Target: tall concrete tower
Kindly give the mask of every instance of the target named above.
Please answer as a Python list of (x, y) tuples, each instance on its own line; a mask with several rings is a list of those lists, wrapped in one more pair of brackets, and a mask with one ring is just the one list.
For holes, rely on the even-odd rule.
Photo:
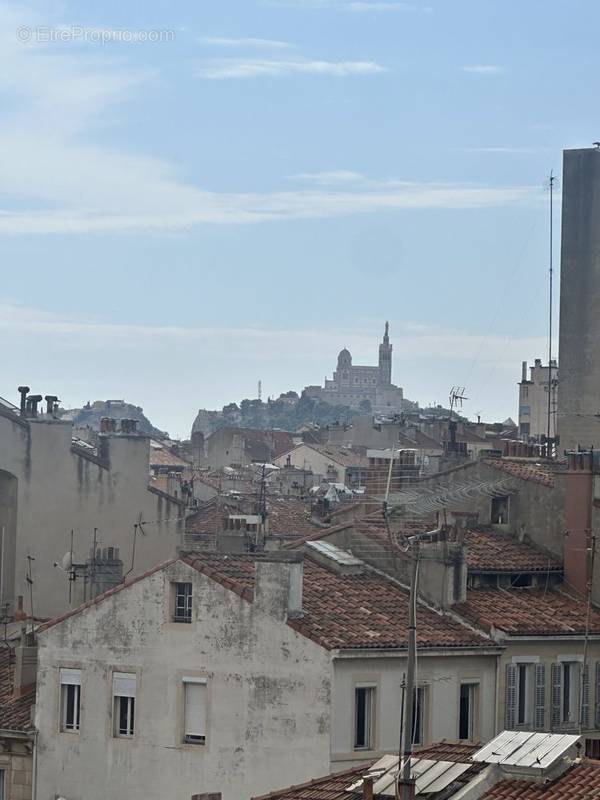
[(561, 260), (559, 360), (560, 375), (557, 426), (560, 439), (559, 450), (593, 447), (600, 447), (600, 348), (600, 149), (564, 150), (563, 159), (562, 231)]
[(389, 324), (386, 320), (383, 340), (379, 347), (379, 385), (383, 387), (387, 387), (391, 385), (392, 364), (392, 346), (389, 341)]

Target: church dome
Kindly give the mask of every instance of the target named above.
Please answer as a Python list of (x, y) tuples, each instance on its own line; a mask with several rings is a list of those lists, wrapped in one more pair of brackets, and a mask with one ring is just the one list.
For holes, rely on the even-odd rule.
[(343, 367), (350, 367), (352, 363), (352, 358), (351, 354), (348, 349), (345, 348), (340, 351), (338, 358), (338, 368)]

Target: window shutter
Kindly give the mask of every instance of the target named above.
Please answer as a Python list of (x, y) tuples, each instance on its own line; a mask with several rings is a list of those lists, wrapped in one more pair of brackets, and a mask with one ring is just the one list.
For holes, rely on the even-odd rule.
[(203, 737), (206, 736), (206, 684), (185, 682), (184, 684), (185, 696), (185, 736)]
[(589, 675), (589, 665), (586, 664), (581, 666), (581, 678), (582, 682), (581, 699), (581, 726), (584, 731), (589, 728), (589, 712), (590, 698)]
[(81, 685), (81, 670), (75, 669), (60, 668), (60, 683), (63, 685)]
[(113, 672), (113, 696), (129, 697), (136, 698), (136, 675), (132, 673)]
[(551, 670), (552, 694), (551, 725), (551, 730), (557, 730), (560, 728), (561, 718), (561, 705), (562, 675), (561, 664), (557, 663), (551, 663)]
[(514, 730), (516, 722), (517, 682), (517, 666), (514, 664), (506, 664), (506, 684), (505, 707), (505, 729), (510, 730)]
[(545, 664), (535, 664), (535, 703), (534, 726), (536, 730), (544, 731), (545, 725)]

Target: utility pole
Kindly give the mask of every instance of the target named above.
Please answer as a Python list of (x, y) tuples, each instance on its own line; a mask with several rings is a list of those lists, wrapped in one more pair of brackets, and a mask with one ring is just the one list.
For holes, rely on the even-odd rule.
[(408, 644), (406, 680), (406, 706), (404, 714), (403, 757), (401, 776), (402, 800), (411, 800), (412, 795), (411, 776), (411, 766), (410, 762), (412, 753), (415, 697), (416, 647), (416, 614), (419, 562), (419, 541), (414, 537), (410, 539), (409, 550), (411, 561)]

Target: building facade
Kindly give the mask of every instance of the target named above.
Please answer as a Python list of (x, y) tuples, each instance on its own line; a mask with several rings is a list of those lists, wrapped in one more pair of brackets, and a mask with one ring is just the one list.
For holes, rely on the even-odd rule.
[(551, 375), (548, 365), (544, 366), (541, 359), (535, 359), (534, 365), (529, 367), (529, 379), (527, 375), (527, 362), (522, 362), (522, 378), (519, 384), (519, 404), (518, 427), (519, 435), (523, 441), (539, 441), (548, 436), (548, 426), (550, 438), (554, 438), (555, 434), (557, 411), (558, 381), (558, 366), (556, 361), (552, 359), (551, 368)]
[(389, 323), (386, 321), (383, 339), (379, 346), (378, 366), (361, 366), (353, 364), (351, 353), (345, 347), (338, 355), (337, 367), (331, 380), (325, 379), (324, 387), (310, 386), (305, 388), (304, 394), (334, 405), (342, 405), (383, 414), (391, 414), (401, 412), (403, 405), (403, 390), (392, 384), (392, 346), (389, 339)]
[(70, 587), (71, 564), (87, 565), (95, 537), (99, 548), (118, 548), (126, 568), (134, 575), (173, 555), (183, 539), (185, 503), (149, 485), (149, 439), (142, 435), (117, 433), (101, 434), (99, 450), (73, 442), (72, 423), (57, 419), (51, 414), (22, 415), (0, 404), (0, 605), (14, 615), (19, 597), (25, 598), (25, 610), (37, 618), (49, 618), (80, 602), (82, 579)]

